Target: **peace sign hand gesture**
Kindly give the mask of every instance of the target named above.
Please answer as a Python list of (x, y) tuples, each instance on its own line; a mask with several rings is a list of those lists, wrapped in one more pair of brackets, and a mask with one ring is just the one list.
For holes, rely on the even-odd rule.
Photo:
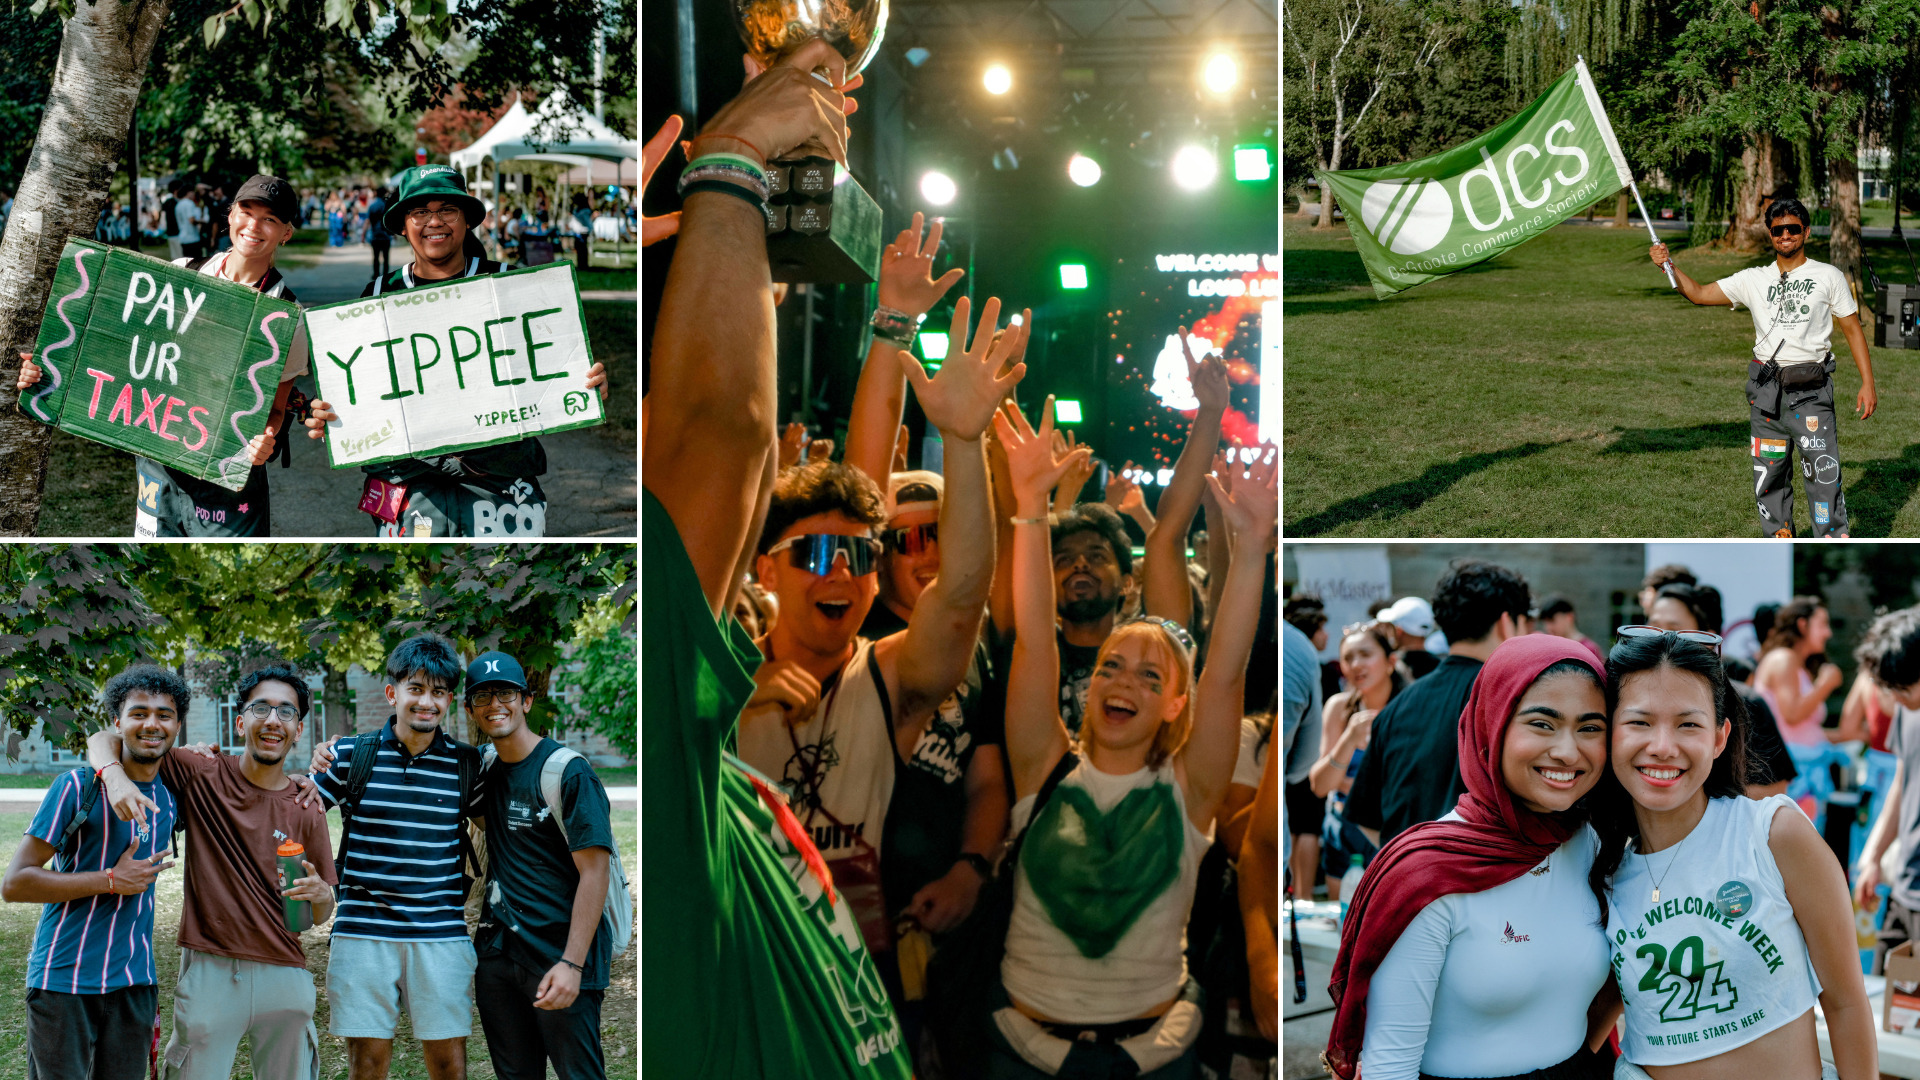
[(1190, 384), (1202, 410), (1224, 412), (1230, 402), (1231, 390), (1223, 357), (1217, 352), (1211, 352), (1204, 358), (1196, 358), (1189, 337), (1190, 329), (1186, 326), (1179, 326), (1178, 335), (1186, 361)]
[(1026, 311), (1019, 326), (1009, 327), (1001, 337), (998, 347), (993, 347), (993, 334), (1000, 308), (999, 298), (988, 298), (970, 348), (960, 349), (967, 339), (971, 308), (970, 299), (963, 297), (957, 302), (951, 326), (950, 354), (936, 376), (929, 377), (920, 361), (904, 350), (896, 354), (927, 417), (946, 437), (973, 443), (979, 439), (993, 417), (998, 405), (1025, 375), (1025, 363), (1015, 363), (1004, 377), (996, 374), (1010, 355), (1024, 348), (1031, 312)]
[(943, 221), (935, 219), (922, 244), (923, 213), (915, 212), (911, 227), (901, 232), (893, 243), (884, 250), (879, 281), (878, 303), (916, 317), (929, 311), (965, 274), (957, 266), (936, 280), (931, 278), (931, 270), (943, 232)]

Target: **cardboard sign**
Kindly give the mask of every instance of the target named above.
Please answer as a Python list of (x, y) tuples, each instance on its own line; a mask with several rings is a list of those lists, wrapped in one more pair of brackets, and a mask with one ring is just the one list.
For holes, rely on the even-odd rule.
[(45, 370), (41, 382), (20, 394), (19, 407), (29, 415), (76, 435), (135, 453), (237, 492), (244, 487), (250, 471), (246, 443), (265, 431), (279, 379), (300, 322), (300, 307), (256, 290), (123, 249), (71, 238), (62, 253), (34, 351), (34, 361)]
[(316, 307), (307, 316), (319, 395), (340, 418), (329, 426), (327, 443), (334, 469), (444, 454), (605, 422), (599, 393), (584, 386), (592, 360), (571, 262), (456, 279), (401, 292)]
[(1915, 1028), (1920, 1025), (1920, 958), (1915, 958), (1913, 942), (1908, 941), (1890, 950), (1885, 957), (1886, 990), (1883, 1005), (1883, 1029), (1889, 1032), (1908, 1034), (1920, 1034)]

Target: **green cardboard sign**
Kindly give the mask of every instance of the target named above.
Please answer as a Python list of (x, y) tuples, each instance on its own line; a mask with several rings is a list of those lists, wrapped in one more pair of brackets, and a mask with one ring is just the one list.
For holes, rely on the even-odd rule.
[(243, 489), (251, 469), (246, 445), (266, 429), (280, 374), (292, 347), (302, 313), (297, 305), (227, 281), (122, 249), (70, 238), (61, 256), (33, 355), (44, 372), (41, 382), (19, 394), (19, 407), (33, 417), (75, 435), (133, 452), (234, 491)]
[(313, 307), (307, 317), (318, 394), (340, 418), (329, 425), (327, 443), (334, 469), (445, 454), (605, 422), (599, 393), (584, 387), (592, 357), (571, 262), (559, 262), (501, 273), (455, 278), (405, 291)]

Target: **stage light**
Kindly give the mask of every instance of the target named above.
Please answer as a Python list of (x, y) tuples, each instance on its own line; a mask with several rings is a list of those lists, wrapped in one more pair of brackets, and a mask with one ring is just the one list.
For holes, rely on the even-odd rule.
[(995, 95), (1003, 95), (1010, 90), (1012, 83), (1012, 74), (1004, 65), (995, 64), (987, 68), (983, 79), (983, 83), (988, 92)]
[(1062, 289), (1078, 290), (1088, 288), (1088, 281), (1087, 270), (1085, 264), (1060, 264), (1060, 275)]
[(1094, 160), (1083, 155), (1075, 154), (1068, 163), (1068, 174), (1073, 183), (1082, 187), (1089, 187), (1099, 182), (1102, 176), (1101, 166)]
[(1216, 53), (1208, 60), (1204, 69), (1203, 77), (1206, 87), (1215, 93), (1224, 94), (1230, 91), (1235, 85), (1238, 77), (1237, 64), (1231, 56), (1225, 53)]
[(1272, 169), (1267, 147), (1258, 145), (1244, 145), (1235, 147), (1233, 151), (1235, 171), (1235, 180), (1243, 182), (1264, 182), (1272, 177)]
[(1176, 153), (1171, 164), (1174, 179), (1179, 186), (1189, 190), (1199, 190), (1210, 186), (1216, 178), (1217, 166), (1213, 154), (1204, 148), (1196, 145), (1189, 145)]
[(944, 206), (953, 202), (957, 195), (957, 187), (951, 178), (938, 171), (930, 171), (923, 176), (920, 187), (923, 197), (929, 202), (938, 206)]
[(923, 331), (918, 336), (923, 358), (929, 361), (943, 361), (947, 357), (949, 346), (949, 334), (945, 332)]
[(1060, 424), (1080, 423), (1083, 419), (1081, 403), (1074, 399), (1055, 399), (1055, 421)]
[(1167, 486), (1173, 477), (1174, 471), (1172, 468), (1162, 468), (1157, 470), (1156, 479), (1156, 483), (1160, 486)]
[(916, 68), (922, 65), (930, 56), (929, 50), (917, 46), (907, 50), (904, 55), (910, 64)]

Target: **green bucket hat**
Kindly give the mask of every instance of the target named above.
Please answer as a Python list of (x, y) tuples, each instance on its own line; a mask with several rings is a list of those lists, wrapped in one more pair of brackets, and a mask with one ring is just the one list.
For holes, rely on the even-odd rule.
[(468, 193), (461, 173), (447, 165), (431, 164), (407, 168), (398, 180), (398, 197), (385, 213), (382, 221), (389, 232), (404, 237), (406, 215), (415, 206), (435, 198), (456, 203), (463, 207), (469, 228), (476, 226), (485, 218), (485, 207), (481, 201)]

